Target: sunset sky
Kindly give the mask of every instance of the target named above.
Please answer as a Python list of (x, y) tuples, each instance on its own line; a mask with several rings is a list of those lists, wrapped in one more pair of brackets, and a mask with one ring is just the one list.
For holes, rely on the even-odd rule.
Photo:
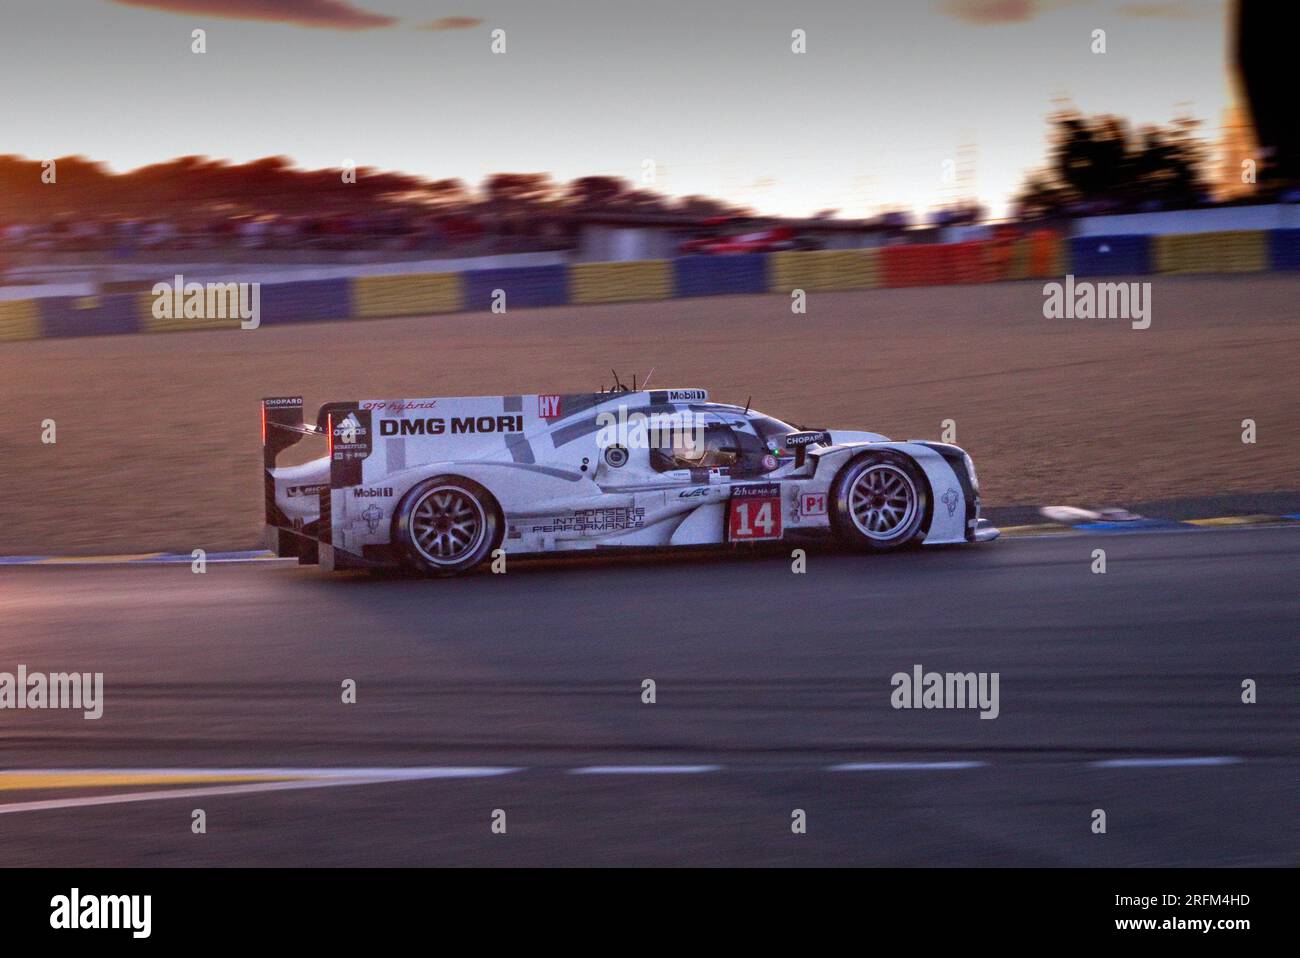
[[(834, 207), (845, 216), (871, 215), (886, 207), (931, 208), (958, 195), (942, 178), (943, 163), (968, 144), (974, 194), (998, 215), (1026, 172), (1044, 161), (1046, 116), (1059, 101), (1145, 123), (1199, 116), (1212, 139), (1230, 99), (1224, 4), (1213, 0), (949, 0), (882, 3), (754, 0), (524, 0), (428, 2), (405, 0), (5, 0), (0, 17), (0, 151), (40, 159), (80, 153), (124, 170), (179, 155), (204, 154), (241, 161), (282, 153), (306, 168), (356, 164), (476, 183), (491, 172), (548, 172), (560, 180), (601, 172), (639, 181), (646, 158), (654, 161), (663, 193), (716, 195), (767, 212), (800, 215)], [(207, 30), (207, 53), (192, 54), (190, 34), (195, 27)], [(808, 53), (791, 53), (791, 30), (807, 31)], [(1106, 30), (1108, 53), (1090, 53), (1091, 32)], [(506, 30), (507, 54), (491, 54), (490, 33)]]

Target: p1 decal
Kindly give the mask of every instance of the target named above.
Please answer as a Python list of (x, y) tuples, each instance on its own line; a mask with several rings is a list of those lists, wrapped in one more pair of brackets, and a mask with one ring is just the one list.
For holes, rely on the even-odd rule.
[(731, 486), (728, 522), (728, 541), (752, 541), (782, 538), (782, 522), (780, 498), (780, 485), (776, 482)]
[(561, 418), (561, 396), (557, 394), (538, 395), (538, 412), (539, 418), (546, 420), (551, 420)]
[(827, 514), (826, 493), (803, 493), (799, 499), (799, 512), (801, 516), (818, 516)]

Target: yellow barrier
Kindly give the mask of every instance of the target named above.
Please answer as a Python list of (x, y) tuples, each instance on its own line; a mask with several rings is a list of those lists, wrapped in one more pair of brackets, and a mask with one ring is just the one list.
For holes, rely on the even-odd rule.
[(461, 311), (464, 307), (464, 300), (461, 275), (457, 273), (421, 274), (355, 277), (350, 282), (352, 297), (353, 315), (357, 317), (385, 317)]
[(569, 273), (571, 302), (579, 304), (668, 299), (673, 292), (673, 277), (671, 263), (666, 260), (649, 260), (647, 261), (607, 263), (584, 263), (571, 266)]
[(18, 341), (40, 338), (40, 328), (38, 306), (35, 300), (17, 300), (13, 301), (0, 301), (0, 341)]
[(807, 291), (822, 291), (875, 288), (880, 285), (877, 250), (873, 248), (818, 251), (789, 251), (770, 254), (770, 291), (787, 293), (797, 288)]
[(1258, 272), (1269, 268), (1268, 235), (1263, 231), (1227, 231), (1210, 233), (1161, 235), (1156, 237), (1156, 270), (1161, 273), (1199, 273)]
[(1014, 239), (1005, 279), (1016, 280), (1062, 276), (1069, 272), (1066, 261), (1066, 244), (1060, 237), (1046, 231), (1039, 231), (1036, 235)]

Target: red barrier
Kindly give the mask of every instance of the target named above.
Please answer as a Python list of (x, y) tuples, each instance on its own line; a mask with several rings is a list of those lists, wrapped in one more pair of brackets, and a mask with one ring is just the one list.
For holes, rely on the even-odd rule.
[(991, 241), (969, 241), (949, 244), (904, 245), (885, 247), (879, 252), (885, 287), (896, 287), (942, 285), (989, 282), (998, 277), (998, 265), (996, 256), (991, 254)]

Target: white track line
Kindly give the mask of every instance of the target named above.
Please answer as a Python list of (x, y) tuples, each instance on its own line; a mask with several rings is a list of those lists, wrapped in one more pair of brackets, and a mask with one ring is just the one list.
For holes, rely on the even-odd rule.
[(307, 768), (281, 767), (174, 767), (166, 768), (156, 767), (36, 768), (0, 770), (0, 779), (6, 776), (61, 775), (215, 776), (249, 776), (320, 779), (341, 779), (354, 778), (391, 780), (484, 777), (507, 774), (521, 770), (517, 767), (458, 766), (404, 767), (337, 767), (319, 766)]
[[(430, 767), (426, 768), (328, 769), (227, 769), (197, 770), (175, 769), (155, 770), (133, 769), (96, 769), (75, 771), (126, 774), (169, 773), (173, 774), (202, 773), (231, 775), (244, 774), (274, 775), (293, 774), (301, 776), (298, 780), (250, 783), (130, 792), (108, 795), (86, 796), (13, 803), (0, 803), (0, 814), (73, 808), (186, 798), (213, 797), (304, 789), (388, 783), (403, 781), (492, 777), (520, 771), (515, 768), (466, 767)], [(39, 773), (50, 774), (74, 771), (44, 769), (0, 772), (0, 776)]]
[(952, 761), (948, 762), (889, 762), (847, 763), (825, 767), (824, 771), (841, 772), (888, 771), (910, 771), (959, 770), (986, 767), (988, 763), (977, 761)]
[(569, 769), (569, 774), (586, 775), (655, 774), (699, 774), (720, 771), (723, 767), (719, 765), (624, 765), (612, 766), (592, 766)]
[[(217, 797), (294, 790), (413, 781), (496, 777), (526, 770), (520, 767), (427, 767), (349, 768), (98, 768), (16, 769), (0, 770), (0, 785), (6, 777), (41, 775), (137, 775), (142, 777), (189, 776), (239, 776), (284, 777), (286, 781), (248, 782), (206, 786), (126, 792), (110, 795), (81, 796), (24, 802), (0, 803), (0, 814), (203, 797)], [(952, 771), (989, 767), (989, 763), (981, 761), (947, 761), (939, 762), (872, 762), (846, 763), (822, 767), (823, 772)], [(1087, 764), (1093, 768), (1137, 768), (1210, 767), (1240, 764), (1245, 760), (1231, 755), (1181, 758), (1133, 758), (1098, 760)], [(714, 773), (725, 769), (721, 764), (697, 765), (610, 765), (569, 768), (568, 775), (673, 775)]]
[(1169, 758), (1144, 758), (1112, 759), (1092, 762), (1089, 767), (1098, 768), (1145, 768), (1222, 766), (1242, 763), (1243, 759), (1227, 756), (1217, 756), (1213, 757)]

